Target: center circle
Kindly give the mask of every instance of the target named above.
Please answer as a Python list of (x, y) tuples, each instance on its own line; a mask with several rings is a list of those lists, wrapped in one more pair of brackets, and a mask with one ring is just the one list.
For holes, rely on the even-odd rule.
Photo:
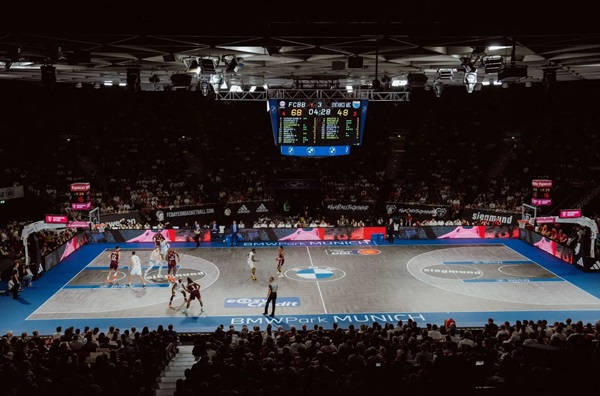
[(307, 267), (298, 267), (290, 269), (286, 271), (286, 277), (300, 281), (316, 281), (314, 282), (332, 281), (340, 279), (345, 276), (345, 272), (337, 268), (331, 267), (305, 266)]

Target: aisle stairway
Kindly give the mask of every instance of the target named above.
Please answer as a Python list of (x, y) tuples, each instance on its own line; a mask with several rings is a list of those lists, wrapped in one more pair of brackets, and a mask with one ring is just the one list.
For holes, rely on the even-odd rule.
[(184, 374), (185, 370), (192, 367), (196, 360), (192, 353), (194, 345), (180, 345), (178, 348), (178, 352), (162, 372), (158, 386), (155, 392), (155, 396), (171, 396), (174, 394), (176, 387), (176, 380), (185, 378)]

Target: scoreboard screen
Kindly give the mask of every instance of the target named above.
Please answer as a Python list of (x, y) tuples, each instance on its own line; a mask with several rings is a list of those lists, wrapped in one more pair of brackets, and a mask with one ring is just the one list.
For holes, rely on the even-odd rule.
[(533, 179), (532, 182), (532, 205), (539, 206), (548, 206), (552, 205), (551, 193), (552, 187), (552, 180), (542, 179)]
[(71, 205), (71, 210), (81, 210), (83, 211), (91, 209), (91, 204), (90, 183), (73, 183), (70, 185)]
[(275, 146), (280, 146), (282, 155), (311, 156), (326, 156), (347, 155), (350, 151), (350, 146), (358, 146), (362, 144), (362, 140), (368, 104), (368, 100), (338, 99), (269, 99), (269, 109), (273, 130)]

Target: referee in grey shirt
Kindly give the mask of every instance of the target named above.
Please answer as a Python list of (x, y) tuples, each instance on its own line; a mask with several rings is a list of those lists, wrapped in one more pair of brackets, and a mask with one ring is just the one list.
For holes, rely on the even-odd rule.
[(269, 304), (272, 303), (272, 308), (270, 317), (274, 317), (275, 315), (276, 300), (277, 300), (278, 285), (273, 276), (272, 275), (269, 279), (269, 284), (268, 289), (267, 300), (265, 305), (265, 309), (263, 315), (267, 315), (268, 311)]

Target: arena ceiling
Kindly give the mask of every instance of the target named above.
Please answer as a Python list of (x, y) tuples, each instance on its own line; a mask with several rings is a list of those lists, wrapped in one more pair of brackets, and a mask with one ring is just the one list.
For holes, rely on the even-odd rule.
[[(107, 82), (126, 84), (129, 75), (138, 73), (142, 90), (164, 90), (180, 84), (193, 90), (202, 83), (239, 85), (245, 89), (254, 86), (290, 88), (371, 87), (376, 79), (383, 87), (408, 80), (411, 87), (430, 89), (436, 81), (453, 86), (464, 86), (466, 72), (477, 72), (477, 83), (505, 82), (508, 87), (514, 84), (532, 85), (545, 83), (600, 80), (600, 29), (581, 21), (539, 24), (488, 23), (484, 20), (465, 23), (458, 20), (436, 22), (429, 17), (410, 22), (407, 18), (331, 18), (249, 17), (243, 22), (234, 18), (216, 21), (201, 17), (189, 18), (180, 10), (181, 16), (166, 18), (160, 14), (133, 19), (108, 17), (104, 21), (79, 19), (39, 19), (0, 33), (0, 79), (42, 83), (42, 66), (48, 65), (58, 84), (90, 86)], [(194, 60), (201, 66), (194, 69)]]

